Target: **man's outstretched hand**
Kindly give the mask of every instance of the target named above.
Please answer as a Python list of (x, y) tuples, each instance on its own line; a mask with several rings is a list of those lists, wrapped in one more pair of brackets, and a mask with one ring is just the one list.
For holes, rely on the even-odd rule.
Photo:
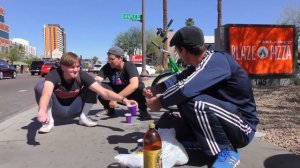
[(149, 87), (147, 87), (143, 89), (143, 95), (148, 99), (152, 98), (152, 97), (156, 96), (156, 95), (153, 88)]
[(146, 100), (146, 104), (151, 110), (152, 111), (159, 111), (162, 106), (161, 105), (160, 101), (158, 97), (153, 97), (151, 98)]

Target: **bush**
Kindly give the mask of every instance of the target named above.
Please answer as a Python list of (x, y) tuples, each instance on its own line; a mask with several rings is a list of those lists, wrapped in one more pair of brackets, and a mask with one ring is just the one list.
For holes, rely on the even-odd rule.
[(160, 65), (155, 67), (156, 71), (156, 74), (159, 74), (164, 71), (164, 70), (163, 66)]
[(294, 81), (295, 85), (300, 85), (300, 74), (297, 74)]

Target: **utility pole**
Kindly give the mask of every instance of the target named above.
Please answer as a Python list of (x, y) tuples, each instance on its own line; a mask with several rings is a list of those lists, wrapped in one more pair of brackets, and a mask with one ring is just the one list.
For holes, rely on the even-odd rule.
[[(166, 30), (167, 30), (167, 21), (168, 23), (167, 14), (167, 0), (163, 0), (163, 31), (165, 31), (165, 37), (167, 37), (168, 33)], [(168, 69), (168, 54), (164, 52), (163, 53), (163, 67), (164, 69)], [(163, 44), (163, 49), (166, 51), (168, 51), (168, 44), (167, 39)]]
[(218, 28), (222, 26), (222, 0), (218, 0), (217, 6), (218, 16), (218, 25), (217, 23), (218, 27)]
[(225, 40), (223, 38), (225, 37), (221, 37), (221, 33), (222, 19), (222, 0), (217, 0), (217, 16), (218, 14), (217, 23), (217, 29), (215, 31), (215, 48), (218, 49), (223, 50), (224, 48), (224, 44), (220, 44)]
[(52, 36), (52, 31), (50, 27), (49, 31), (50, 29), (50, 39), (49, 37), (50, 41), (50, 53), (51, 61), (53, 57), (52, 53), (53, 49)]
[(141, 76), (144, 77), (148, 75), (146, 69), (146, 58), (147, 60), (146, 51), (146, 43), (145, 28), (146, 17), (145, 16), (145, 0), (142, 0), (142, 69)]

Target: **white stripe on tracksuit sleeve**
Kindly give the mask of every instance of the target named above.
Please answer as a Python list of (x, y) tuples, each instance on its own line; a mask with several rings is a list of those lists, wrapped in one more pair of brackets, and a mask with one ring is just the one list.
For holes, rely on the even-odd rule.
[[(173, 76), (164, 82), (165, 85), (168, 89), (164, 92), (160, 98), (161, 103), (163, 107), (167, 107), (172, 105), (176, 105), (180, 104), (188, 99), (203, 93), (207, 89), (230, 77), (231, 73), (230, 66), (225, 55), (216, 54), (218, 55), (208, 52), (206, 56), (198, 66), (192, 70), (191, 69), (192, 67), (184, 71), (180, 74)], [(179, 78), (183, 78), (180, 81)]]

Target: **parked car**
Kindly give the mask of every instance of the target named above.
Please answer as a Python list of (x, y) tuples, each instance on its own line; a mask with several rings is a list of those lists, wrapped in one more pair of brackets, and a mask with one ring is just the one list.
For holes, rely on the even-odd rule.
[(87, 71), (89, 73), (93, 73), (93, 69), (95, 69), (93, 67), (89, 67)]
[(44, 63), (44, 61), (33, 61), (30, 66), (29, 69), (31, 73), (31, 75), (35, 75), (35, 73), (38, 73), (36, 74), (41, 75), (41, 68)]
[(101, 64), (95, 64), (93, 68), (93, 73), (95, 74), (99, 72), (102, 66)]
[(1, 59), (0, 60), (0, 80), (7, 77), (14, 78), (12, 79), (16, 78), (17, 75), (16, 70), (13, 66), (10, 65), (5, 61)]
[(59, 67), (59, 63), (55, 62), (47, 62), (43, 64), (41, 68), (41, 76), (43, 77), (49, 73), (52, 69), (57, 69), (55, 68)]
[[(156, 71), (154, 67), (146, 64), (146, 72), (148, 75), (152, 75), (156, 73)], [(141, 74), (142, 70), (142, 63), (134, 63), (136, 66), (139, 74)]]

